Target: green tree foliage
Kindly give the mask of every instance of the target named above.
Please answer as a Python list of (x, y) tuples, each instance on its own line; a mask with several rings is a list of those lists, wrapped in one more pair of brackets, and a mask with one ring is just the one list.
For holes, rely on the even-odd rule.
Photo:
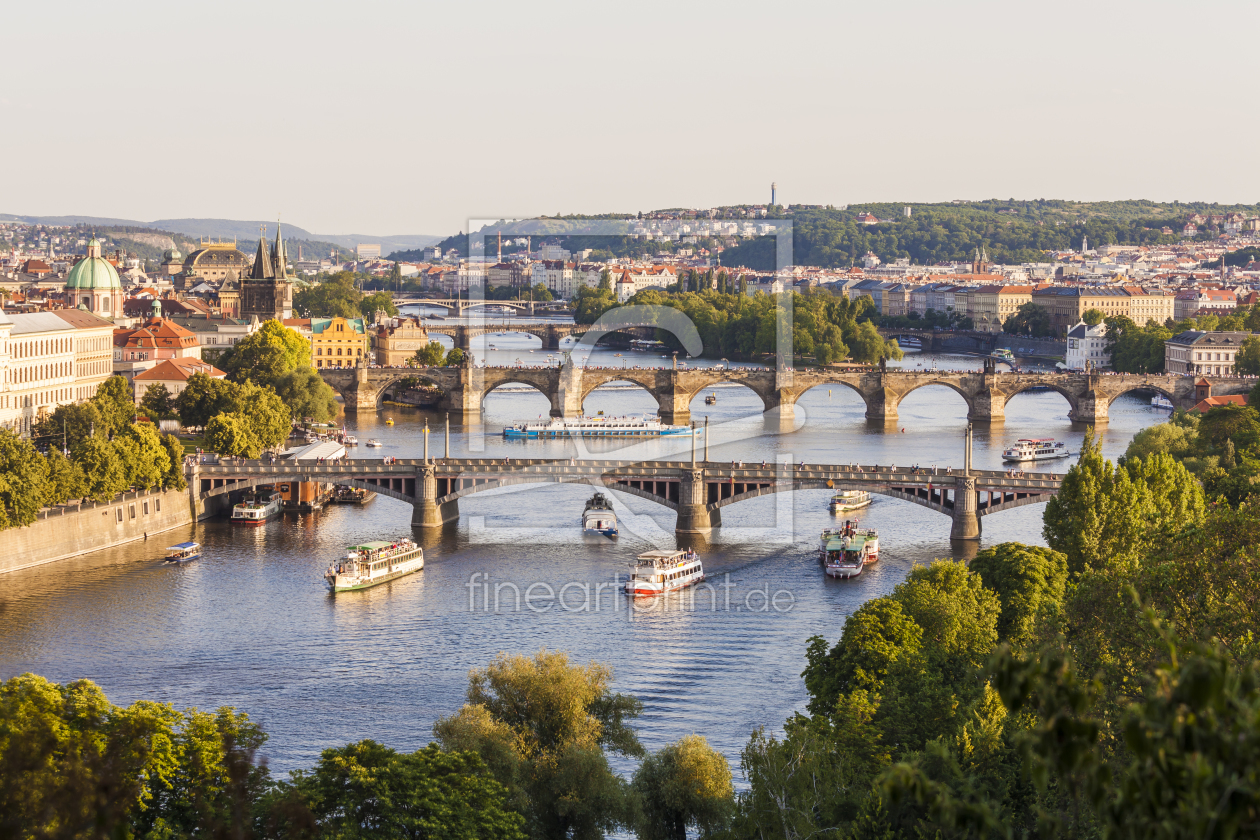
[(170, 467), (163, 480), (164, 487), (184, 490), (187, 485), (183, 470), (184, 446), (174, 434), (164, 434), (161, 439), (163, 447), (166, 451)]
[(294, 309), (304, 317), (332, 317), (357, 318), (364, 314), (361, 307), (364, 297), (358, 288), (357, 276), (352, 272), (342, 271), (324, 278), (294, 295)]
[(1003, 331), (1009, 334), (1024, 335), (1039, 337), (1051, 335), (1053, 331), (1051, 325), (1049, 310), (1040, 305), (1030, 302), (1021, 305), (1017, 311), (1006, 319), (1003, 325)]
[(130, 425), (135, 418), (136, 408), (130, 384), (123, 376), (113, 375), (99, 386), (93, 401), (104, 427), (97, 430), (102, 434), (111, 437)]
[(226, 410), (233, 384), (224, 380), (214, 378), (202, 372), (198, 372), (189, 377), (186, 387), (178, 396), (175, 404), (182, 426), (193, 428), (204, 428), (214, 416)]
[(384, 311), (387, 315), (394, 316), (398, 315), (398, 310), (393, 301), (392, 292), (382, 291), (364, 297), (359, 304), (359, 313), (369, 322), (373, 320), (377, 311)]
[(728, 826), (734, 807), (734, 792), (730, 766), (722, 755), (710, 747), (702, 736), (689, 735), (646, 757), (634, 775), (632, 786), (639, 802), (635, 828), (639, 840), (686, 840), (688, 829), (694, 829), (701, 838), (712, 836)]
[(86, 486), (86, 497), (99, 502), (108, 501), (128, 487), (128, 470), (121, 460), (119, 448), (109, 441), (101, 437), (92, 437), (81, 441), (72, 454), (73, 459), (82, 469)]
[(1253, 335), (1247, 337), (1238, 351), (1235, 358), (1235, 369), (1237, 373), (1250, 376), (1260, 375), (1260, 336)]
[(1083, 322), (1090, 326), (1096, 326), (1104, 322), (1106, 316), (1102, 311), (1095, 308), (1092, 308), (1085, 311), (1082, 316)]
[(79, 464), (62, 454), (60, 450), (54, 449), (47, 456), (48, 474), (48, 487), (47, 494), (42, 501), (43, 505), (48, 506), (62, 504), (73, 499), (81, 499), (87, 495), (87, 482), (82, 468)]
[(221, 455), (248, 458), (259, 458), (263, 447), (253, 432), (247, 419), (233, 413), (221, 413), (212, 418), (206, 427), (204, 437), (206, 447)]
[(0, 529), (24, 526), (32, 522), (47, 498), (55, 495), (49, 484), (49, 467), (30, 442), (23, 440), (8, 430), (0, 428)]
[[(574, 321), (579, 324), (592, 324), (603, 314), (619, 305), (616, 300), (610, 284), (606, 286), (602, 277), (600, 286), (596, 288), (583, 287), (578, 289), (574, 298)], [(606, 269), (603, 275), (608, 275)]]
[(328, 422), (338, 415), (339, 409), (335, 392), (314, 369), (308, 367), (295, 370), (287, 374), (275, 383), (274, 390), (282, 402), (288, 409), (291, 417), (297, 420), (308, 418), (318, 422)]
[(593, 662), (585, 667), (571, 664), (565, 653), (541, 651), (533, 657), (500, 655), (491, 665), (471, 672), (466, 704), (454, 715), (439, 719), (433, 730), (444, 750), (476, 752), (508, 791), (514, 806), (526, 815), (526, 832), (539, 840), (592, 840), (630, 819), (627, 789), (610, 767), (604, 750), (635, 757), (644, 752), (627, 721), (640, 713), (641, 705), (635, 698), (610, 692), (611, 669)]
[(467, 357), (465, 353), (461, 348), (455, 347), (450, 350), (446, 355), (443, 364), (447, 366), (459, 366), (464, 364)]
[(311, 367), (310, 343), (297, 332), (284, 326), (277, 320), (269, 319), (255, 332), (239, 342), (219, 360), (218, 366), (228, 374), (228, 378), (237, 383), (249, 381), (262, 385), (272, 385), (293, 370)]
[(150, 424), (135, 423), (129, 426), (116, 436), (113, 443), (124, 472), (125, 486), (149, 489), (161, 485), (171, 470), (170, 456), (156, 427)]
[(448, 354), (447, 350), (440, 342), (434, 341), (430, 341), (426, 347), (416, 351), (414, 358), (417, 364), (428, 367), (443, 365)]
[(177, 416), (174, 398), (164, 384), (159, 383), (150, 386), (146, 389), (140, 403), (140, 411), (151, 420), (171, 419)]
[(94, 398), (81, 403), (68, 403), (60, 405), (48, 416), (36, 424), (32, 431), (32, 439), (51, 448), (72, 450), (84, 439), (95, 433), (106, 435), (108, 427), (102, 416)]
[(442, 752), (435, 744), (410, 754), (397, 752), (368, 739), (339, 748), (324, 750), (314, 771), (297, 774), (291, 789), (309, 806), (320, 836), (331, 838), (448, 838), (452, 840), (521, 840), (523, 818), (507, 805), (505, 788), (492, 778), (476, 754)]
[(1106, 340), (1112, 367), (1115, 371), (1125, 373), (1164, 373), (1165, 342), (1173, 336), (1173, 332), (1155, 321), (1150, 321), (1144, 328), (1140, 328), (1126, 316), (1117, 316), (1106, 320), (1107, 327)]
[(1051, 549), (1007, 542), (981, 552), (968, 563), (972, 573), (978, 575), (984, 586), (997, 594), (1001, 607), (997, 622), (998, 640), (1017, 650), (1025, 649), (1035, 641), (1036, 627), (1049, 623), (1063, 601), (1067, 578), (1067, 560), (1065, 555)]

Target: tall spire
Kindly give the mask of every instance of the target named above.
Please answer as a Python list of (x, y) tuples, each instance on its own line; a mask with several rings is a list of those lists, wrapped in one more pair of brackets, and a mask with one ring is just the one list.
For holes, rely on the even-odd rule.
[(249, 278), (254, 280), (263, 279), (274, 279), (275, 275), (273, 262), (267, 248), (265, 226), (261, 228), (262, 233), (260, 237), (257, 252)]
[(281, 234), (279, 219), (277, 225), (276, 239), (273, 256), (274, 266), (274, 276), (277, 278), (285, 278), (287, 275), (287, 256)]

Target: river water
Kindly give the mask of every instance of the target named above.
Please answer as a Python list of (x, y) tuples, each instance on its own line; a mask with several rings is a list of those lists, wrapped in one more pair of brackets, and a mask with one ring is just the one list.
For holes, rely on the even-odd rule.
[[(415, 575), (363, 592), (330, 596), (319, 579), (327, 564), (355, 542), (409, 535), (409, 506), (380, 496), (363, 508), (334, 507), (248, 529), (217, 520), (134, 544), (3, 576), (0, 592), (0, 679), (30, 671), (58, 681), (91, 678), (118, 704), (146, 698), (208, 709), (227, 704), (249, 712), (272, 737), (264, 752), (275, 771), (311, 766), (321, 749), (368, 737), (408, 751), (431, 741), (432, 724), (462, 704), (469, 671), (502, 652), (530, 654), (545, 647), (614, 666), (616, 690), (635, 694), (645, 705), (637, 727), (644, 745), (654, 749), (689, 733), (701, 733), (735, 764), (754, 726), (776, 728), (807, 699), (800, 676), (808, 636), (838, 637), (846, 616), (867, 599), (890, 592), (914, 564), (968, 553), (949, 542), (949, 518), (911, 503), (880, 497), (859, 518), (881, 532), (881, 560), (852, 582), (825, 579), (814, 554), (819, 530), (832, 523), (825, 491), (770, 495), (726, 507), (711, 544), (697, 544), (717, 595), (634, 608), (612, 586), (638, 551), (675, 546), (672, 512), (635, 497), (615, 496), (622, 525), (618, 541), (582, 536), (576, 524), (590, 487), (537, 485), (463, 498), (459, 524), (426, 541), (426, 568)], [(801, 398), (794, 423), (785, 428), (762, 418), (758, 397), (741, 386), (716, 388), (717, 405), (693, 402), (693, 418), (710, 417), (712, 460), (960, 465), (966, 409), (962, 398), (943, 386), (925, 387), (905, 397), (895, 429), (867, 425), (860, 398), (845, 388), (816, 388)], [(483, 429), (452, 428), (452, 455), (561, 457), (690, 458), (690, 441), (591, 442), (579, 453), (570, 442), (507, 442), (500, 436), (503, 425), (547, 414), (548, 402), (537, 392), (501, 389), (486, 397)], [(978, 468), (1001, 468), (1000, 451), (1018, 438), (1053, 436), (1077, 449), (1085, 430), (1068, 422), (1066, 400), (1049, 392), (1021, 394), (1008, 404), (1005, 424), (976, 431), (974, 459)], [(391, 406), (375, 414), (348, 418), (361, 441), (378, 437), (384, 449), (359, 448), (356, 457), (418, 457), (424, 422), (431, 424), (431, 453), (441, 454), (443, 417)], [(1136, 431), (1163, 418), (1141, 396), (1129, 395), (1114, 403), (1102, 443), (1109, 457), (1120, 455)], [(982, 546), (1010, 540), (1041, 544), (1041, 504), (984, 517)], [(586, 411), (624, 414), (654, 411), (654, 401), (637, 387), (609, 387), (589, 396)], [(546, 361), (537, 338), (493, 337), (490, 362)], [(162, 565), (163, 547), (189, 537), (205, 544), (204, 558), (182, 568)], [(906, 355), (903, 366), (979, 367), (978, 357)], [(663, 365), (663, 358), (600, 350), (590, 364)]]

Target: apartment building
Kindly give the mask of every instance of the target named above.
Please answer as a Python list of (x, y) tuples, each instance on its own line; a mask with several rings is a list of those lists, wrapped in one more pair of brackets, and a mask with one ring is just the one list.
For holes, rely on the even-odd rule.
[(1004, 321), (1015, 313), (1023, 304), (1031, 302), (1034, 286), (988, 285), (972, 289), (969, 293), (967, 315), (973, 319), (976, 331), (997, 333), (1002, 332)]
[(1191, 330), (1179, 334), (1165, 342), (1165, 369), (1167, 373), (1184, 374), (1233, 375), (1237, 352), (1250, 333), (1237, 331), (1208, 332)]

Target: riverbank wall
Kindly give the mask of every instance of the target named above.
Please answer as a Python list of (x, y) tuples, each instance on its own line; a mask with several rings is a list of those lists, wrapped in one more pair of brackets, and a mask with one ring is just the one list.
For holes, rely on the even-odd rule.
[(152, 538), (156, 535), (182, 528), (191, 528), (196, 522), (222, 513), (228, 503), (228, 495), (215, 497), (208, 503), (197, 502), (191, 490), (150, 490), (124, 493), (107, 502), (74, 503), (43, 509), (31, 525), (0, 531), (0, 574), (56, 561), (128, 543)]

